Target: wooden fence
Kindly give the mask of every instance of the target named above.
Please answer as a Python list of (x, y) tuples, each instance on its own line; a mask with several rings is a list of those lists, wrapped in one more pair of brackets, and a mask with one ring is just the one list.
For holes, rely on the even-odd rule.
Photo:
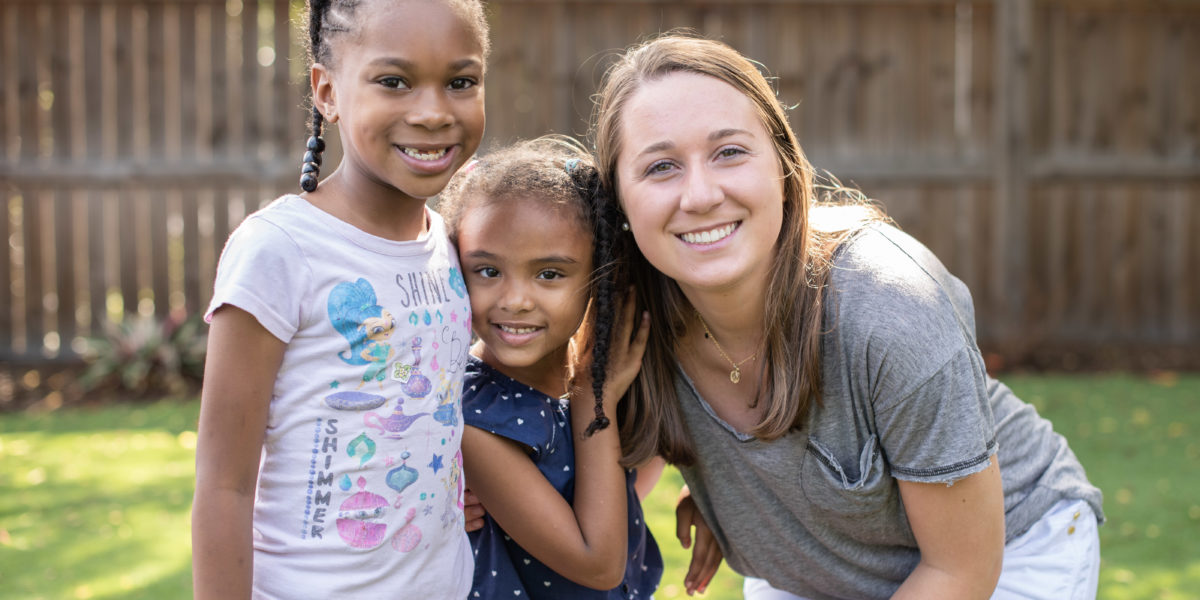
[[(1200, 32), (1200, 3), (1192, 0), (678, 0), (495, 0), (489, 3), (494, 47), (487, 78), (488, 146), (551, 131), (584, 134), (594, 88), (616, 50), (656, 32), (684, 26), (725, 41), (766, 65), (813, 164), (881, 201), (904, 228), (929, 245), (974, 292), (982, 345), (1018, 361), (1048, 353), (1138, 352), (1141, 366), (1200, 366)], [(303, 6), (283, 0), (5, 0), (0, 9), (0, 207), (0, 360), (74, 360), (78, 340), (125, 313), (193, 313), (205, 307), (218, 254), (230, 228), (266, 200), (295, 188), (304, 135), (304, 58), (294, 25)], [(330, 162), (339, 154), (334, 134)]]

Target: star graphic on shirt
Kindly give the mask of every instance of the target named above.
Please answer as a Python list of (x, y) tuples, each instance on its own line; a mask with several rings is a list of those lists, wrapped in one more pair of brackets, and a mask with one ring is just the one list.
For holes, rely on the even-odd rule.
[(443, 456), (441, 455), (434, 454), (431, 461), (428, 466), (432, 469), (435, 474), (437, 473), (439, 469), (443, 468)]
[(329, 385), (329, 387), (334, 389), (338, 388), (340, 384), (339, 381), (334, 380), (336, 381), (332, 381)]
[(426, 505), (423, 510), (423, 515), (427, 516), (431, 515), (433, 511), (433, 506), (431, 505)]

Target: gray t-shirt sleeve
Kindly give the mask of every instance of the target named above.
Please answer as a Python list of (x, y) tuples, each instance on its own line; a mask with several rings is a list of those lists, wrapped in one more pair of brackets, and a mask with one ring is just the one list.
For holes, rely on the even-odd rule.
[(996, 450), (994, 421), (988, 398), (986, 371), (973, 334), (973, 310), (968, 292), (922, 245), (893, 227), (870, 228), (844, 247), (835, 260), (827, 323), (833, 323), (824, 371), (829, 381), (824, 394), (828, 402), (858, 404), (861, 418), (877, 437), (880, 450), (894, 478), (920, 482), (951, 482), (985, 468)]
[(996, 452), (993, 417), (989, 407), (984, 378), (975, 374), (976, 368), (969, 348), (963, 348), (948, 360), (908, 396), (896, 402), (885, 410), (876, 410), (876, 421), (881, 448), (887, 459), (893, 476), (898, 479), (920, 482), (950, 482), (984, 469), (989, 463), (989, 457)]

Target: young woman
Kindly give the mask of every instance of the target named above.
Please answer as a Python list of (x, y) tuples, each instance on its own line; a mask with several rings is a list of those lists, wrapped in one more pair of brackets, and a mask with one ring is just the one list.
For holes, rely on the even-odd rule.
[(1094, 598), (1099, 565), (1097, 523), (1102, 520), (1101, 497), (1062, 438), (1034, 410), (986, 373), (976, 342), (970, 293), (926, 248), (862, 204), (817, 202), (809, 166), (773, 90), (752, 63), (722, 43), (670, 34), (630, 49), (605, 75), (593, 124), (598, 169), (616, 195), (640, 254), (632, 268), (653, 324), (641, 375), (621, 420), (627, 465), (660, 455), (680, 467), (691, 493), (682, 506), (685, 519), (697, 507), (733, 568), (747, 576), (746, 598)]

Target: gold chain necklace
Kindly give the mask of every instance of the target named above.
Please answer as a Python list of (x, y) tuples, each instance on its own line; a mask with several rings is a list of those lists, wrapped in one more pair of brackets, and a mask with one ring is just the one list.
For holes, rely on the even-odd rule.
[(723, 349), (709, 329), (706, 323), (698, 311), (694, 311), (697, 318), (700, 322), (705, 331), (706, 337), (711, 340), (720, 354), (732, 367), (732, 369), (729, 374), (730, 381), (735, 384), (739, 383), (741, 374), (740, 370), (740, 366), (746, 362), (754, 359), (757, 353), (755, 353), (739, 362), (734, 362)]

